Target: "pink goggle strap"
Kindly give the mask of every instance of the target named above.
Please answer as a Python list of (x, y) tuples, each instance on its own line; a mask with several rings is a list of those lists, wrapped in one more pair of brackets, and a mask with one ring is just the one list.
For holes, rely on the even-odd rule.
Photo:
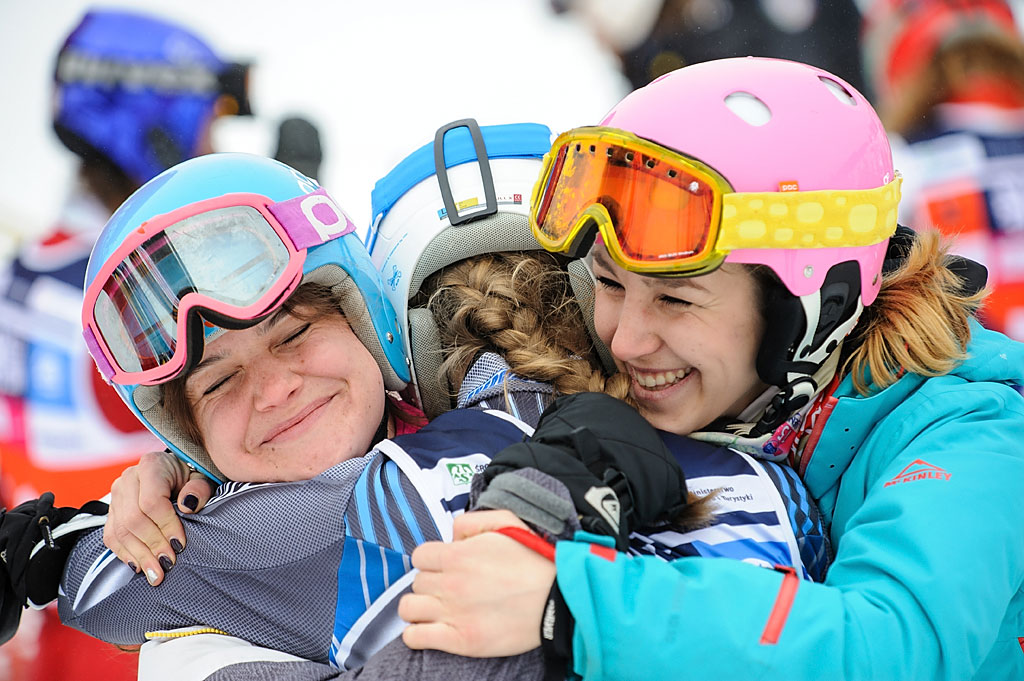
[(107, 359), (96, 340), (91, 328), (87, 327), (83, 330), (84, 340), (91, 355), (94, 359), (100, 372), (109, 383), (114, 375), (114, 370)]
[(296, 250), (300, 250), (319, 245), (331, 240), (354, 232), (356, 228), (354, 224), (344, 211), (328, 196), (325, 190), (321, 188), (314, 192), (278, 203), (269, 205), (268, 210), (274, 216), (291, 239)]

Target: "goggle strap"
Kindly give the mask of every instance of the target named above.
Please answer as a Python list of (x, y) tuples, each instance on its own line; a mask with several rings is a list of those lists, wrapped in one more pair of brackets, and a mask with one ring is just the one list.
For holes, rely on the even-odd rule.
[(320, 188), (314, 192), (268, 206), (269, 212), (274, 216), (291, 239), (296, 251), (320, 245), (336, 238), (344, 236), (355, 231), (355, 225), (343, 210), (329, 197), (324, 189)]
[[(470, 118), (451, 122), (438, 129), (435, 135), (434, 146), (435, 171), (447, 217), (453, 227), (497, 212), (497, 198), (487, 152), (482, 133), (476, 120)], [(469, 131), (473, 144), (484, 190), (485, 201), (483, 210), (475, 210), (465, 216), (459, 215), (450, 186), (444, 152), (444, 140), (447, 132), (464, 126)]]
[(726, 252), (743, 249), (794, 249), (865, 246), (878, 243), (894, 234), (902, 179), (898, 176), (887, 184), (876, 188), (857, 190), (817, 190), (793, 192), (730, 193), (724, 194), (720, 233), (715, 246), (717, 250)]
[(111, 381), (114, 375), (114, 369), (101, 349), (95, 337), (91, 328), (87, 326), (83, 331), (83, 336), (88, 350), (95, 361), (98, 369), (107, 382)]

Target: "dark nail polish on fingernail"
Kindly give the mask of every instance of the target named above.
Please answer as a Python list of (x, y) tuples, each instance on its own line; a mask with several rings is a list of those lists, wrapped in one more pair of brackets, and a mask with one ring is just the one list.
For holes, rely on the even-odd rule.
[(184, 498), (183, 503), (186, 507), (193, 511), (195, 511), (198, 505), (198, 499), (195, 495), (189, 494)]
[(134, 572), (135, 572), (139, 571), (135, 563), (129, 561), (127, 564), (130, 569)]
[(165, 573), (170, 571), (173, 566), (171, 559), (165, 555), (159, 555), (158, 560)]
[(182, 544), (177, 538), (173, 538), (169, 541), (172, 547), (176, 554), (182, 553), (183, 548)]

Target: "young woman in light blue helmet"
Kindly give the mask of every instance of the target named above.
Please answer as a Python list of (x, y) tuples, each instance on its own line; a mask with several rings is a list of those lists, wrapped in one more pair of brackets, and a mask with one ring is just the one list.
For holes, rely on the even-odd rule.
[[(86, 283), (82, 328), (97, 366), (137, 416), (164, 441), (177, 458), (225, 485), (202, 513), (188, 518), (188, 548), (173, 572), (169, 572), (184, 541), (155, 548), (149, 563), (137, 538), (122, 534), (114, 550), (132, 566), (110, 561), (98, 532), (82, 537), (69, 561), (60, 607), (63, 621), (114, 643), (142, 643), (145, 631), (201, 623), (307, 658), (353, 667), (397, 634), (399, 623), (386, 606), (407, 580), (411, 548), (429, 538), (450, 538), (452, 515), (463, 509), (471, 475), (501, 448), (521, 440), (531, 429), (515, 418), (479, 410), (459, 410), (436, 420), (420, 434), (387, 439), (417, 429), (393, 414), (409, 411), (392, 392), (405, 388), (409, 377), (400, 324), (351, 221), (316, 183), (283, 164), (246, 154), (213, 154), (175, 166), (142, 187), (114, 215), (96, 244)], [(174, 474), (183, 478), (190, 473), (179, 465)], [(161, 590), (146, 585), (164, 578)]]
[[(381, 374), (381, 407), (384, 390), (401, 390), (410, 379), (396, 315), (382, 293), (379, 278), (358, 238), (353, 223), (316, 183), (283, 164), (247, 155), (221, 154), (184, 163), (146, 184), (113, 215), (97, 241), (87, 270), (82, 318), (85, 339), (99, 369), (138, 418), (165, 441), (172, 452), (213, 479), (279, 480), (291, 477), (281, 472), (225, 476), (190, 428), (182, 429), (181, 413), (159, 387), (183, 376), (211, 372), (203, 348), (228, 330), (241, 331), (269, 321), (301, 283), (329, 289), (357, 340), (363, 345)], [(384, 416), (378, 413), (373, 429), (356, 448), (363, 454)], [(353, 395), (349, 399), (369, 399), (369, 395)], [(220, 383), (207, 389), (211, 396)]]

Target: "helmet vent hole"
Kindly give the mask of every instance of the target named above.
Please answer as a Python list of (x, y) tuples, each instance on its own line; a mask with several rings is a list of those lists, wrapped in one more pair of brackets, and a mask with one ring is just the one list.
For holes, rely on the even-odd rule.
[(772, 119), (771, 109), (760, 99), (749, 92), (733, 92), (725, 97), (724, 102), (728, 109), (745, 122), (752, 126), (759, 127), (764, 125)]
[(822, 76), (818, 76), (819, 79), (836, 98), (842, 103), (851, 106), (856, 106), (856, 100), (850, 91), (836, 80)]

